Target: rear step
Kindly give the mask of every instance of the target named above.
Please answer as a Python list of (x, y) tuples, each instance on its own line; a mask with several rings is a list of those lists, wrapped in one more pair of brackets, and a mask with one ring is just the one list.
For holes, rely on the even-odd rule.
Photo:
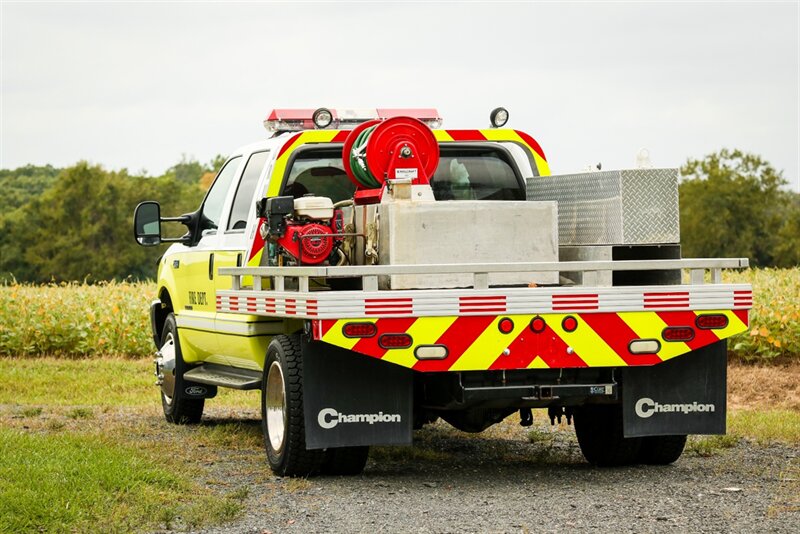
[(241, 390), (250, 390), (261, 388), (262, 373), (258, 371), (249, 370), (214, 364), (203, 364), (184, 373), (184, 378), (193, 382), (209, 385), (231, 388)]

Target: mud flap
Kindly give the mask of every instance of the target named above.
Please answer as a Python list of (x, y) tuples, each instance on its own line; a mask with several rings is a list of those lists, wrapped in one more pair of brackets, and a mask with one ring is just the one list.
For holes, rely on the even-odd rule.
[(624, 437), (694, 434), (724, 434), (726, 430), (727, 342), (723, 340), (654, 366), (642, 367), (627, 367), (622, 370), (623, 423)]
[(412, 442), (412, 370), (355, 353), (323, 342), (311, 341), (304, 337), (302, 343), (304, 391), (304, 405), (306, 444), (309, 449), (369, 445), (406, 445)]

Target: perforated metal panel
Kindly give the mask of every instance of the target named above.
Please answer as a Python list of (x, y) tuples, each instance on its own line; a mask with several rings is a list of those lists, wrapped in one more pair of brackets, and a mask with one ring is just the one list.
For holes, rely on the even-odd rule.
[(664, 244), (680, 242), (678, 199), (678, 169), (635, 169), (528, 178), (527, 183), (528, 200), (554, 200), (558, 202), (559, 242), (560, 246), (571, 245)]

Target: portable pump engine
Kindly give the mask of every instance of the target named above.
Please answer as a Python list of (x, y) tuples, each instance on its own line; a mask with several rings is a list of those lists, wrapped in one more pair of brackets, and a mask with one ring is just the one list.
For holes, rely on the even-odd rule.
[(307, 195), (296, 199), (291, 196), (286, 196), (263, 199), (257, 203), (257, 213), (263, 220), (260, 226), (261, 237), (269, 244), (269, 255), (270, 263), (277, 265), (295, 264), (300, 265), (341, 264), (344, 260), (344, 255), (340, 248), (344, 227), (342, 211), (333, 207), (333, 203), (329, 198)]

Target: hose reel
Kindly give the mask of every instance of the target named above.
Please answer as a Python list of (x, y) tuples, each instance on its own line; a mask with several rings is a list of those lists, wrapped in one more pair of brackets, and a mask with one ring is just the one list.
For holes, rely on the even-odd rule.
[(359, 190), (381, 189), (388, 180), (410, 180), (414, 184), (428, 184), (438, 165), (439, 159), (439, 150), (438, 143), (430, 128), (421, 121), (410, 117), (395, 117), (383, 121), (375, 120), (362, 123), (352, 131), (345, 141), (343, 151), (343, 165), (348, 176)]

